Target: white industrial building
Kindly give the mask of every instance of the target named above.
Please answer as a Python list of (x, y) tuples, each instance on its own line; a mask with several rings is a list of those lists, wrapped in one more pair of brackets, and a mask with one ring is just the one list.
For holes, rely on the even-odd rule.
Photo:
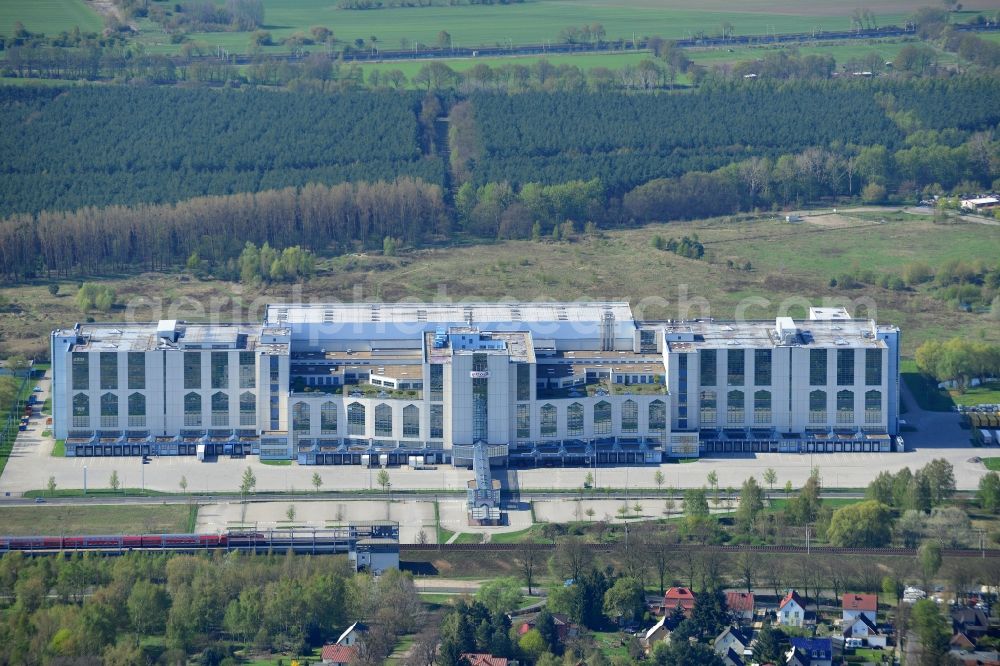
[(169, 321), (146, 324), (84, 324), (52, 332), (54, 435), (65, 440), (67, 455), (247, 455), (296, 460), (301, 464), (414, 465), (448, 463), (471, 466), (475, 445), (484, 445), (492, 462), (523, 466), (660, 462), (664, 457), (692, 457), (707, 453), (766, 451), (889, 451), (898, 449), (899, 329), (851, 317), (841, 308), (813, 308), (807, 321), (636, 321), (627, 302), (602, 303), (340, 304), (281, 304), (268, 306), (264, 323), (215, 325)]

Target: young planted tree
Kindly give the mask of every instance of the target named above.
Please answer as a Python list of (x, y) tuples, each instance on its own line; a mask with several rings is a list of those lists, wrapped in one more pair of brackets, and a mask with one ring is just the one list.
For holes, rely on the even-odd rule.
[(312, 484), (314, 487), (316, 492), (319, 493), (320, 489), (323, 484), (323, 480), (318, 472), (314, 472), (312, 476)]
[(390, 476), (386, 469), (381, 469), (378, 474), (376, 478), (378, 485), (382, 488), (382, 492), (386, 493), (391, 485)]
[(113, 471), (109, 480), (109, 486), (113, 492), (117, 492), (120, 488), (120, 482), (117, 470), (113, 470)]

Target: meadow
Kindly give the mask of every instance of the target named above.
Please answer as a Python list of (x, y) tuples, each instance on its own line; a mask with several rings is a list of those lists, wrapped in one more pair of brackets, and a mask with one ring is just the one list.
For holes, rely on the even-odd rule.
[[(448, 31), (455, 45), (465, 47), (502, 44), (559, 43), (561, 31), (570, 26), (602, 24), (608, 41), (656, 35), (671, 39), (687, 38), (702, 33), (710, 36), (722, 33), (724, 25), (738, 35), (845, 30), (851, 29), (851, 13), (855, 7), (835, 0), (743, 0), (739, 2), (675, 0), (665, 4), (654, 0), (532, 0), (519, 4), (438, 6), (419, 8), (395, 8), (361, 11), (336, 9), (334, 0), (265, 0), (265, 28), (276, 41), (318, 25), (330, 28), (339, 41), (350, 42), (360, 38), (368, 44), (373, 35), (381, 48), (408, 48), (415, 43), (436, 45), (439, 31)], [(865, 4), (874, 13), (878, 25), (901, 24), (918, 8), (927, 4), (924, 0), (884, 0)], [(191, 33), (190, 39), (239, 53), (248, 51), (249, 34), (237, 32)], [(173, 51), (180, 47), (166, 44), (162, 33), (151, 25), (143, 25), (144, 40), (151, 50)], [(970, 0), (956, 17), (957, 21), (994, 7), (989, 0)]]
[(5, 507), (0, 514), (4, 524), (4, 533), (10, 535), (41, 535), (58, 536), (64, 534), (106, 534), (184, 532), (188, 531), (190, 508), (185, 505), (92, 505), (70, 506), (54, 505), (50, 506), (25, 506)]
[(51, 35), (64, 31), (69, 31), (78, 26), (82, 32), (96, 32), (101, 30), (103, 23), (101, 17), (82, 0), (3, 0), (0, 4), (0, 35), (13, 35), (15, 23), (20, 22), (31, 32), (40, 32)]

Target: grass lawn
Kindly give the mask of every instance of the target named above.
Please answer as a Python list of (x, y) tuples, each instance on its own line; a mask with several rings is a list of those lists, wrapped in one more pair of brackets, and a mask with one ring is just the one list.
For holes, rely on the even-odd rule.
[(551, 542), (551, 540), (542, 537), (542, 533), (543, 525), (532, 525), (534, 526), (519, 531), (494, 534), (491, 538), (491, 543), (520, 543), (528, 541), (532, 542), (543, 543)]
[(436, 605), (448, 605), (456, 598), (463, 595), (461, 595), (446, 593), (435, 593), (421, 592), (418, 595), (423, 602)]
[(29, 32), (53, 35), (63, 31), (70, 31), (78, 25), (83, 32), (100, 32), (104, 26), (101, 17), (82, 0), (3, 0), (0, 4), (0, 34), (9, 36), (13, 34), (15, 25), (19, 20)]
[(951, 390), (947, 391), (953, 402), (958, 405), (970, 406), (984, 404), (1000, 404), (1000, 382), (990, 382), (979, 386), (970, 388), (963, 393), (957, 391)]
[[(864, 501), (863, 499), (833, 498), (823, 498), (822, 502), (824, 506), (828, 506), (834, 510)], [(770, 509), (774, 511), (784, 510), (788, 505), (789, 499), (782, 498), (780, 499), (771, 499), (769, 502)]]
[(184, 505), (140, 505), (130, 506), (108, 505), (60, 506), (17, 506), (0, 509), (0, 519), (3, 523), (4, 533), (12, 535), (124, 534), (171, 532), (183, 533), (188, 531), (191, 507)]
[(55, 441), (55, 442), (51, 452), (51, 457), (65, 457), (65, 439), (59, 439)]
[(260, 462), (263, 464), (273, 466), (290, 466), (293, 462), (290, 460), (261, 460)]
[(478, 544), (482, 542), (482, 535), (475, 533), (463, 533), (465, 532), (459, 534), (454, 543), (459, 544)]
[(628, 658), (628, 651), (626, 646), (621, 644), (623, 639), (627, 641), (627, 637), (622, 632), (614, 631), (605, 632), (599, 631), (591, 632), (597, 645), (604, 655), (610, 659), (617, 657)]
[(982, 459), (983, 463), (989, 470), (994, 471), (1000, 471), (1000, 457), (987, 457)]

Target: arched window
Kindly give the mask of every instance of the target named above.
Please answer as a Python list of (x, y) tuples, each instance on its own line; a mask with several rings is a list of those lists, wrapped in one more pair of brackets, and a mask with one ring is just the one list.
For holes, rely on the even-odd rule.
[(310, 404), (303, 402), (298, 402), (293, 405), (292, 414), (293, 430), (297, 432), (309, 432), (311, 428), (311, 415)]
[(763, 425), (770, 424), (772, 419), (772, 401), (771, 392), (766, 390), (759, 390), (754, 392), (754, 423)]
[(621, 419), (622, 423), (622, 433), (638, 433), (638, 407), (636, 402), (632, 399), (628, 399), (622, 403)]
[(78, 393), (74, 395), (72, 403), (72, 421), (73, 427), (80, 428), (90, 428), (90, 401), (89, 396), (85, 393)]
[(364, 436), (365, 432), (366, 410), (365, 406), (356, 402), (348, 405), (347, 413), (348, 417), (348, 435), (355, 435)]
[(610, 403), (602, 400), (594, 406), (594, 433), (598, 435), (606, 435), (611, 433), (612, 419), (612, 412)]
[(219, 391), (211, 395), (211, 422), (213, 427), (228, 427), (229, 423), (229, 398), (226, 393)]
[(322, 402), (320, 409), (321, 423), (320, 429), (322, 434), (335, 434), (337, 431), (337, 407), (335, 403), (331, 401)]
[(419, 437), (420, 431), (420, 417), (419, 408), (414, 405), (408, 405), (403, 408), (402, 418), (403, 416), (403, 438), (415, 438)]
[(375, 437), (392, 437), (392, 410), (390, 406), (384, 403), (376, 406), (375, 411)]
[(102, 428), (118, 428), (118, 398), (116, 394), (112, 393), (106, 393), (101, 395), (100, 402), (100, 408), (101, 414), (100, 419)]
[(146, 426), (146, 397), (141, 393), (131, 393), (128, 398), (128, 427), (133, 428), (142, 428)]
[(821, 390), (812, 390), (809, 395), (809, 424), (823, 424), (827, 422), (827, 395), (825, 391)]
[(195, 392), (190, 392), (184, 395), (184, 425), (188, 427), (198, 427), (202, 426), (202, 400), (201, 395)]
[(728, 391), (727, 400), (727, 424), (732, 425), (743, 425), (745, 421), (745, 411), (744, 392), (739, 390)]
[(582, 436), (584, 432), (584, 412), (582, 404), (575, 402), (570, 404), (567, 410), (567, 436), (576, 437)]
[(704, 425), (713, 425), (717, 423), (718, 414), (717, 393), (714, 391), (701, 391), (699, 396), (700, 404), (700, 422)]
[(547, 403), (541, 407), (540, 434), (543, 437), (554, 437), (557, 433), (557, 410), (555, 406)]
[(854, 421), (854, 395), (853, 391), (847, 390), (842, 390), (837, 393), (836, 418), (838, 424), (852, 424)]
[(877, 390), (870, 390), (865, 393), (865, 424), (880, 424), (882, 421), (882, 398), (881, 391)]
[(666, 430), (666, 406), (664, 400), (656, 399), (649, 404), (648, 410), (649, 430), (656, 432), (661, 432)]
[(241, 426), (254, 426), (256, 422), (256, 399), (254, 393), (248, 391), (240, 394), (239, 403), (239, 417)]

